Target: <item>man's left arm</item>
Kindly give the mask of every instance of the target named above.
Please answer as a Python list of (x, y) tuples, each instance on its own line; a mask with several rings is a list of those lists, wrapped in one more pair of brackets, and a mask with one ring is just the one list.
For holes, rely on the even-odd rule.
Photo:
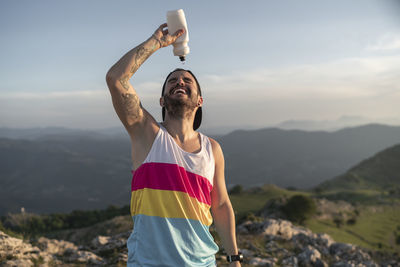
[[(236, 255), (238, 252), (236, 241), (235, 222), (235, 215), (226, 189), (224, 172), (225, 164), (222, 150), (218, 142), (210, 138), (213, 150), (215, 161), (215, 171), (213, 189), (211, 193), (211, 209), (215, 226), (224, 248), (227, 255)], [(239, 262), (235, 261), (228, 266), (233, 267), (241, 266)]]

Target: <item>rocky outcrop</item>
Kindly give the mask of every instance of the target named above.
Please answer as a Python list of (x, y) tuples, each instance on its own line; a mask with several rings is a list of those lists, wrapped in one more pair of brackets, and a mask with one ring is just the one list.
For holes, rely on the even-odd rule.
[(355, 266), (360, 267), (376, 267), (381, 266), (390, 267), (400, 266), (395, 260), (389, 261), (379, 264), (374, 261), (369, 253), (358, 246), (335, 242), (328, 234), (316, 234), (305, 228), (301, 227), (295, 226), (289, 221), (277, 219), (266, 219), (261, 222), (256, 222), (246, 221), (237, 227), (238, 234), (246, 237), (257, 236), (261, 236), (266, 244), (263, 257), (253, 253), (250, 263), (255, 266), (275, 266), (272, 262), (280, 262), (280, 266), (318, 266), (351, 267)]
[(37, 240), (30, 243), (25, 242), (21, 239), (11, 237), (0, 231), (0, 266), (15, 267), (48, 266), (60, 266), (73, 263), (77, 264), (94, 265), (101, 265), (106, 263), (103, 259), (92, 252), (78, 248), (75, 244), (65, 241), (61, 241), (53, 239), (49, 239), (42, 237)]
[[(293, 225), (290, 221), (278, 219), (266, 219), (260, 222), (247, 221), (237, 226), (238, 243), (245, 258), (244, 266), (277, 266), (294, 267), (298, 266), (337, 267), (393, 267), (400, 266), (395, 259), (378, 262), (374, 261), (369, 252), (355, 245), (335, 242), (328, 234), (316, 234), (305, 228)], [(16, 266), (21, 267), (40, 266), (44, 267), (49, 266), (125, 266), (127, 259), (127, 251), (126, 244), (130, 231), (111, 236), (97, 236), (88, 244), (79, 246), (71, 242), (46, 238), (42, 237), (29, 243), (0, 232), (0, 266)], [(227, 265), (223, 254), (217, 254), (218, 267)]]

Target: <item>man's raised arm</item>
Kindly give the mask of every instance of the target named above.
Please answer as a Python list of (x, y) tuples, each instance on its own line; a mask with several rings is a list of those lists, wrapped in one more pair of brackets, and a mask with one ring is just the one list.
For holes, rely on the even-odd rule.
[(183, 34), (183, 30), (178, 31), (172, 35), (168, 33), (166, 22), (158, 28), (151, 37), (127, 53), (116, 63), (111, 67), (106, 76), (106, 81), (111, 93), (114, 107), (118, 116), (130, 134), (133, 134), (135, 126), (140, 125), (142, 126), (151, 120), (154, 120), (141, 105), (139, 98), (129, 81), (132, 76), (149, 56), (153, 54), (158, 49), (172, 44), (179, 36)]

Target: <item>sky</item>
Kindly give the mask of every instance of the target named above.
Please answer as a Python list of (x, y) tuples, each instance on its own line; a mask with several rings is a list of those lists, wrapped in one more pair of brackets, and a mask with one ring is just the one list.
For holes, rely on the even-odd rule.
[(353, 116), (400, 125), (400, 0), (345, 0), (327, 1), (323, 0), (243, 1), (120, 1), (84, 0), (55, 1), (1, 0), (0, 5), (0, 127), (26, 128), (55, 126), (92, 129), (122, 126), (114, 111), (105, 78), (108, 69), (127, 52), (151, 36), (158, 26), (166, 21), (166, 11), (183, 8), (186, 16), (190, 40), (189, 44), (191, 51), (184, 66), (172, 52), (172, 47), (165, 47), (155, 52), (132, 77), (131, 82), (146, 109), (160, 122), (161, 118), (159, 99), (163, 80), (172, 69), (183, 67), (192, 70), (199, 80), (204, 98), (202, 128), (230, 127), (235, 128), (259, 128), (274, 125), (286, 120), (335, 120), (344, 116)]

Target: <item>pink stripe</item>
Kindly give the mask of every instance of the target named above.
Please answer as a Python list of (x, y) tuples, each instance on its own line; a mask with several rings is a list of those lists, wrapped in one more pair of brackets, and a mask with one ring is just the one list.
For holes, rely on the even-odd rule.
[(199, 201), (206, 204), (211, 205), (211, 200), (210, 193), (212, 189), (212, 186), (208, 179), (199, 175), (187, 171), (178, 165), (165, 163), (145, 163), (140, 166), (133, 174), (131, 191), (133, 191), (145, 188), (179, 191), (187, 193), (190, 196), (195, 198)]

